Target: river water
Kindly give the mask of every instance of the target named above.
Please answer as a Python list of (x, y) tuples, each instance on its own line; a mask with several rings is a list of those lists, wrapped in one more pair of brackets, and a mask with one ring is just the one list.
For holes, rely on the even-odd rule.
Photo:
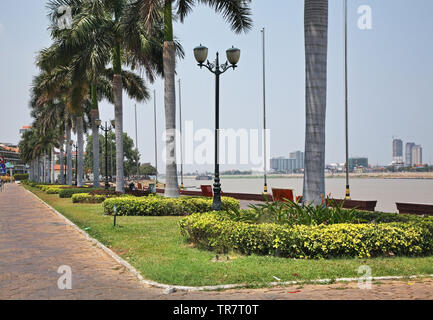
[[(387, 212), (397, 212), (395, 202), (403, 202), (433, 204), (433, 179), (390, 179), (354, 178), (350, 180), (352, 200), (378, 200), (376, 210)], [(263, 178), (225, 178), (223, 177), (221, 181), (223, 191), (228, 192), (251, 193), (261, 193), (263, 190)], [(294, 195), (302, 195), (303, 182), (302, 178), (272, 178), (268, 180), (268, 189), (270, 193), (272, 188), (287, 188), (294, 189)], [(343, 199), (345, 195), (345, 179), (339, 178), (326, 178), (326, 194), (332, 193), (332, 197)], [(198, 181), (193, 178), (184, 178), (184, 186), (192, 190), (199, 189), (201, 184), (213, 185), (213, 181)]]

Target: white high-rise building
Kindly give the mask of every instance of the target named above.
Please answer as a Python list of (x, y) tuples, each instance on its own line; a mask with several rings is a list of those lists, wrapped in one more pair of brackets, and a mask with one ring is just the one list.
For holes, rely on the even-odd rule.
[(416, 166), (417, 165), (421, 165), (423, 164), (422, 155), (422, 149), (421, 145), (414, 145), (412, 149), (412, 165)]

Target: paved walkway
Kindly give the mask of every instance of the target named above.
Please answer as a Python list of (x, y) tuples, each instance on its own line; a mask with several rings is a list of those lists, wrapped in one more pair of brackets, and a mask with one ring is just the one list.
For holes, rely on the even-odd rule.
[[(0, 193), (0, 299), (256, 299), (260, 300), (265, 299), (433, 299), (433, 279), (427, 279), (422, 281), (400, 282), (383, 282), (383, 284), (373, 284), (373, 290), (360, 290), (356, 283), (325, 285), (306, 285), (302, 287), (296, 287), (250, 290), (235, 290), (220, 292), (176, 292), (170, 295), (164, 295), (161, 289), (152, 288), (141, 284), (130, 272), (126, 270), (102, 250), (95, 246), (80, 233), (65, 223), (63, 219), (18, 185), (12, 184), (6, 186), (4, 192)], [(57, 273), (58, 268), (64, 265), (70, 266), (72, 270), (72, 290), (60, 290), (57, 283), (61, 274)]]

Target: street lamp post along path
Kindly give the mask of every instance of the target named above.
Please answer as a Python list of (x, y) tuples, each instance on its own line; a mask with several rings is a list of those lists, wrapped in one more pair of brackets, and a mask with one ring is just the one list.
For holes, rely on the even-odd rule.
[(219, 60), (219, 52), (216, 53), (216, 59), (214, 63), (212, 63), (207, 60), (208, 50), (205, 46), (200, 45), (194, 49), (194, 55), (199, 67), (206, 67), (209, 71), (215, 75), (215, 151), (215, 169), (214, 194), (212, 210), (217, 211), (222, 211), (221, 192), (221, 188), (219, 168), (219, 96), (219, 87), (220, 75), (224, 73), (231, 68), (235, 71), (240, 58), (240, 50), (233, 47), (226, 51), (227, 61), (223, 64), (220, 65)]
[(105, 190), (109, 190), (110, 184), (109, 186), (108, 175), (108, 132), (110, 132), (114, 127), (114, 121), (111, 121), (112, 125), (110, 126), (109, 127), (107, 122), (105, 122), (105, 127), (102, 126), (102, 121), (98, 119), (96, 122), (97, 127), (102, 130), (105, 134)]
[(75, 186), (78, 186), (78, 145), (74, 144), (74, 141), (72, 140), (70, 140), (69, 143), (72, 148), (75, 148)]

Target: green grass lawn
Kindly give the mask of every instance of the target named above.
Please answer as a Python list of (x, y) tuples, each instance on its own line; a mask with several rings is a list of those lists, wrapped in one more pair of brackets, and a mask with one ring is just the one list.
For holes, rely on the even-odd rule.
[(433, 257), (413, 258), (394, 257), (390, 258), (360, 259), (304, 260), (297, 260), (273, 257), (255, 256), (246, 256), (230, 254), (231, 260), (227, 262), (215, 262), (215, 253), (191, 247), (180, 234), (178, 223), (181, 217), (117, 217), (120, 227), (113, 227), (113, 217), (103, 215), (102, 204), (72, 204), (71, 199), (61, 199), (56, 195), (48, 195), (36, 188), (26, 187), (92, 236), (110, 248), (140, 271), (143, 277), (147, 279), (172, 285), (179, 285), (196, 286), (244, 283), (254, 286), (261, 286), (268, 282), (276, 282), (274, 276), (284, 281), (306, 281), (327, 278), (332, 279), (344, 277), (358, 277), (358, 267), (365, 264), (371, 267), (373, 276), (393, 276), (428, 275), (433, 274)]

